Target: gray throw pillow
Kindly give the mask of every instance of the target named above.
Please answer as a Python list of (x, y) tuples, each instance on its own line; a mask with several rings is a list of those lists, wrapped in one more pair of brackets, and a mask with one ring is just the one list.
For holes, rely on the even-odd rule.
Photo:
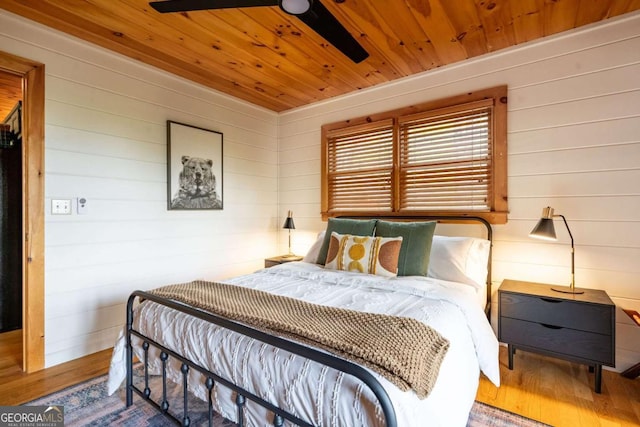
[(402, 245), (399, 256), (398, 267), (398, 276), (409, 276), (413, 275), (422, 276), (426, 276), (428, 272), (429, 261), (433, 237), (435, 230), (436, 222), (432, 221), (426, 222), (394, 222), (377, 220), (375, 235), (382, 237), (403, 237)]
[(321, 246), (316, 263), (323, 265), (326, 263), (326, 259), (332, 232), (336, 232), (340, 234), (348, 234), (362, 236), (373, 236), (377, 220), (376, 219), (366, 220), (362, 220), (342, 218), (329, 218), (327, 228), (322, 246)]

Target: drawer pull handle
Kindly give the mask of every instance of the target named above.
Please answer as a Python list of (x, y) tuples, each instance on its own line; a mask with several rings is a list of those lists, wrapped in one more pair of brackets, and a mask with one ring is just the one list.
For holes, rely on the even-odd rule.
[(546, 328), (553, 329), (563, 329), (563, 327), (552, 325), (541, 323), (540, 324), (540, 325)]
[(541, 298), (543, 297), (539, 298), (543, 301), (550, 303), (562, 303), (563, 301), (553, 299)]

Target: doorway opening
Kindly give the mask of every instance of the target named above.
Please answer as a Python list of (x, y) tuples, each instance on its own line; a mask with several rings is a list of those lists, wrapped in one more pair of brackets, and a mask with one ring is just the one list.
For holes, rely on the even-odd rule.
[[(20, 120), (20, 164), (21, 213), (19, 235), (20, 244), (17, 248), (21, 272), (21, 333), (22, 361), (22, 371), (27, 372), (34, 372), (44, 368), (44, 89), (45, 77), (43, 64), (0, 51), (0, 72), (20, 78), (22, 99), (21, 110), (14, 120)], [(14, 135), (9, 135), (12, 141)]]
[(8, 369), (22, 369), (22, 301), (23, 297), (22, 286), (23, 257), (22, 238), (22, 131), (22, 76), (0, 71), (0, 342), (4, 344), (0, 352), (3, 363)]

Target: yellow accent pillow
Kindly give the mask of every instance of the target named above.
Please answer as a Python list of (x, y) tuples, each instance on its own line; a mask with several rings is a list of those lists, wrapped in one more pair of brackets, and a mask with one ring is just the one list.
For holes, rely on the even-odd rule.
[(386, 237), (343, 235), (332, 231), (326, 261), (324, 268), (343, 271), (353, 271), (389, 277), (397, 277), (398, 260), (402, 242), (402, 237)]

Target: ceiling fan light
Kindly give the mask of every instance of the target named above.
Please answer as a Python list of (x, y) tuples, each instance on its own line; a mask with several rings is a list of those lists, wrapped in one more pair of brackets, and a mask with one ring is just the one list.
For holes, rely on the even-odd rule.
[(307, 12), (311, 9), (312, 4), (312, 0), (280, 0), (280, 8), (287, 13), (293, 15), (301, 15)]

